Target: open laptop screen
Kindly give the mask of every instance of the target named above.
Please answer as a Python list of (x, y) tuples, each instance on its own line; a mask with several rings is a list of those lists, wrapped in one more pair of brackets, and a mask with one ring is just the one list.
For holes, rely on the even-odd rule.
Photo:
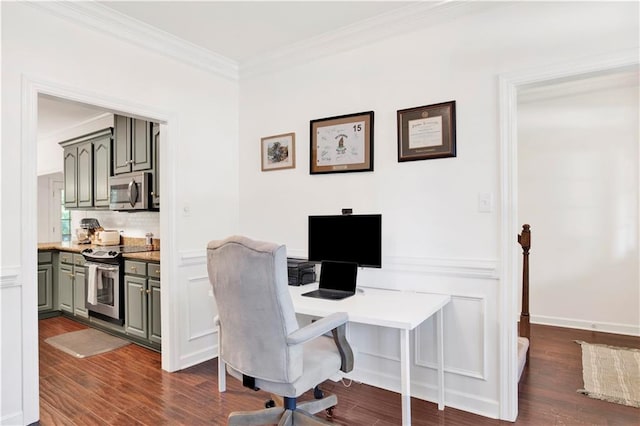
[(319, 286), (320, 289), (329, 289), (355, 292), (357, 273), (357, 263), (353, 262), (323, 261), (321, 265), (320, 281)]

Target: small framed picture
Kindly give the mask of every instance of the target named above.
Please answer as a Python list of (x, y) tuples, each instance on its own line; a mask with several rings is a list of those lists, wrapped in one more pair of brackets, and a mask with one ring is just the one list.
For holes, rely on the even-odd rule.
[(310, 121), (310, 174), (373, 171), (373, 135), (374, 111), (365, 112), (314, 120)]
[(295, 168), (295, 133), (289, 133), (266, 137), (261, 139), (261, 166), (262, 171), (266, 171)]
[(455, 100), (437, 104), (405, 109), (397, 111), (398, 141), (398, 162), (450, 157), (456, 157), (456, 151)]

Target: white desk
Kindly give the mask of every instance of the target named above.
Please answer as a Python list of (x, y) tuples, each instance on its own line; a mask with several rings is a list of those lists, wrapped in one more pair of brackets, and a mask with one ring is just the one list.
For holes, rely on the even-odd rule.
[(451, 301), (450, 295), (405, 292), (368, 288), (363, 289), (364, 293), (358, 292), (354, 296), (338, 301), (305, 297), (300, 294), (316, 289), (317, 284), (296, 287), (289, 287), (296, 313), (322, 317), (326, 316), (334, 312), (347, 312), (350, 322), (400, 329), (402, 425), (411, 425), (410, 394), (410, 345), (409, 332), (436, 313), (437, 352), (438, 362), (438, 409), (444, 410), (444, 360), (442, 308)]

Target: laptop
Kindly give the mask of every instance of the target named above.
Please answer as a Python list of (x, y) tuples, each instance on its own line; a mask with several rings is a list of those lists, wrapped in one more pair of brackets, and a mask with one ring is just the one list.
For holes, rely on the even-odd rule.
[(320, 274), (319, 289), (302, 294), (303, 296), (326, 299), (339, 300), (354, 295), (356, 290), (356, 282), (358, 265), (354, 262), (326, 261), (322, 261)]

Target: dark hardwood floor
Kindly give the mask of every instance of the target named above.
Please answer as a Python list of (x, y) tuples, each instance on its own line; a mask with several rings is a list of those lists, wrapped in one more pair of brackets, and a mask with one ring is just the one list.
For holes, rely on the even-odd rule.
[[(40, 425), (224, 425), (228, 414), (233, 411), (259, 409), (268, 397), (267, 393), (247, 391), (233, 379), (227, 380), (228, 391), (222, 394), (217, 392), (217, 372), (215, 359), (175, 373), (161, 371), (160, 354), (135, 345), (130, 345), (112, 352), (84, 359), (76, 359), (44, 343), (45, 338), (86, 327), (62, 316), (39, 321), (40, 343)], [(516, 425), (640, 425), (640, 410), (589, 398), (576, 392), (582, 385), (580, 347), (572, 341), (577, 339), (597, 343), (640, 348), (640, 338), (536, 325), (532, 325), (532, 350), (529, 364), (520, 383), (519, 416)], [(337, 394), (339, 402), (332, 422), (339, 425), (368, 425), (384, 426), (401, 424), (399, 394), (356, 383), (347, 389), (340, 383), (327, 382), (322, 387), (325, 391)], [(413, 398), (412, 403), (412, 425), (508, 425), (512, 423), (482, 417), (448, 407), (439, 412), (435, 404)]]

